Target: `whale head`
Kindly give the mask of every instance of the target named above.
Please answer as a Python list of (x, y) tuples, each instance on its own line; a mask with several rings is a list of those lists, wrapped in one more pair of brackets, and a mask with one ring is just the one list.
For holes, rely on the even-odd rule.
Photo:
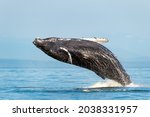
[(35, 40), (33, 42), (34, 45), (38, 48), (42, 50), (43, 52), (57, 60), (69, 63), (72, 63), (71, 57), (69, 51), (67, 49), (63, 48), (63, 44), (64, 40), (61, 39), (56, 37), (52, 37), (50, 38), (43, 39), (37, 38), (35, 38)]

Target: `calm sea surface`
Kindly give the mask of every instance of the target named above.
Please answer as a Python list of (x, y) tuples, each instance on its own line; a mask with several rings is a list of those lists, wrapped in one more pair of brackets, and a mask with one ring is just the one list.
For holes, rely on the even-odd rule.
[(130, 74), (133, 84), (129, 86), (125, 87), (121, 87), (113, 82), (108, 80), (109, 81), (104, 81), (92, 72), (91, 71), (74, 66), (55, 62), (48, 62), (51, 64), (47, 65), (46, 63), (35, 63), (32, 61), (24, 62), (26, 61), (17, 61), (11, 62), (2, 60), (0, 67), (0, 99), (3, 100), (110, 100), (118, 100), (135, 99), (140, 100), (144, 99), (145, 100), (150, 99), (150, 68), (138, 68), (132, 67), (126, 68), (127, 72)]

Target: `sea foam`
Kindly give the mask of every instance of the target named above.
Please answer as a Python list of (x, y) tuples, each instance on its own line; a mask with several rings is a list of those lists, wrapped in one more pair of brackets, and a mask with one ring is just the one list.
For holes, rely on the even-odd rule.
[[(122, 85), (115, 81), (111, 80), (107, 80), (102, 82), (97, 82), (94, 84), (88, 87), (89, 88), (95, 88), (108, 87), (123, 87)], [(139, 87), (142, 85), (132, 83), (126, 86), (125, 87)]]

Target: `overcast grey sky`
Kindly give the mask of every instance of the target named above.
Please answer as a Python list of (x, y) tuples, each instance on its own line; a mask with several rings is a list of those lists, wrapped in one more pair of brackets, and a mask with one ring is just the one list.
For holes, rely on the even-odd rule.
[(39, 37), (43, 38), (52, 36), (63, 37), (106, 37), (111, 41), (107, 44), (105, 44), (119, 59), (123, 60), (146, 59), (150, 59), (150, 1), (148, 0), (0, 0), (0, 58), (26, 59), (41, 60), (48, 60), (49, 58), (43, 53), (35, 47), (32, 43), (35, 37)]

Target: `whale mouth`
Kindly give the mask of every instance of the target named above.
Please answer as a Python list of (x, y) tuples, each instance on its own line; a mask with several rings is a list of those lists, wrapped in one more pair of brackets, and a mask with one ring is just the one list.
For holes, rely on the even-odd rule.
[(35, 45), (37, 44), (35, 39), (33, 42), (34, 46)]
[(35, 38), (35, 40), (33, 42), (34, 45), (38, 47), (41, 47), (43, 44), (43, 40), (39, 38)]

